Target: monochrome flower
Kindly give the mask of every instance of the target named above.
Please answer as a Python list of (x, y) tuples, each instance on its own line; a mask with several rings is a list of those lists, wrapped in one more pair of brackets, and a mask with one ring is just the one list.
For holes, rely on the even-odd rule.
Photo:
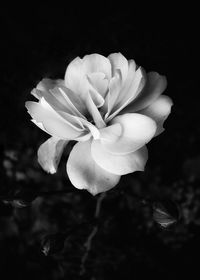
[(121, 175), (144, 170), (148, 155), (146, 145), (153, 137), (158, 135), (164, 130), (163, 125), (171, 110), (172, 100), (167, 96), (161, 95), (165, 89), (167, 84), (166, 78), (155, 72), (146, 73), (141, 67), (137, 67), (134, 60), (128, 60), (120, 53), (113, 53), (107, 57), (97, 54), (86, 55), (82, 58), (75, 58), (67, 67), (64, 80), (43, 79), (32, 92), (39, 102), (26, 101), (26, 106), (33, 122), (41, 129), (48, 133), (51, 137), (41, 145), (38, 151), (38, 160), (40, 164), (47, 172), (56, 173), (63, 150), (70, 140), (77, 141), (70, 154), (67, 163), (67, 174), (72, 184), (78, 189), (86, 189), (94, 195), (108, 190), (116, 186), (120, 179)]

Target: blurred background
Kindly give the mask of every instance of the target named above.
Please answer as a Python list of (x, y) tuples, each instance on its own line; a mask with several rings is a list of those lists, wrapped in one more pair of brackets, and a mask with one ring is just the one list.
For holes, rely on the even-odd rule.
[[(173, 6), (168, 13), (164, 4), (160, 11), (148, 12), (148, 17), (144, 13), (149, 7), (136, 9), (123, 5), (98, 3), (97, 7), (82, 5), (64, 7), (60, 4), (48, 5), (42, 2), (39, 6), (33, 4), (1, 7), (1, 54), (0, 145), (0, 272), (2, 279), (68, 279), (104, 280), (109, 279), (142, 279), (147, 276), (157, 279), (177, 279), (199, 273), (198, 253), (200, 248), (200, 153), (199, 147), (200, 133), (199, 119), (200, 120), (198, 81), (196, 68), (198, 53), (196, 49), (197, 41), (197, 28), (196, 17), (193, 11), (183, 12), (182, 7), (176, 12)], [(76, 191), (70, 183), (65, 172), (65, 166), (70, 146), (65, 151), (57, 175), (48, 175), (42, 170), (37, 162), (37, 149), (49, 136), (32, 124), (24, 106), (25, 100), (33, 100), (29, 93), (42, 78), (63, 78), (67, 64), (77, 56), (93, 53), (99, 53), (106, 56), (113, 52), (120, 52), (128, 59), (133, 59), (147, 71), (154, 71), (167, 76), (168, 86), (165, 94), (170, 96), (174, 102), (171, 114), (165, 124), (166, 131), (148, 144), (149, 158), (145, 172), (137, 172), (123, 177), (118, 186), (107, 193), (102, 202), (98, 223), (98, 229), (84, 264), (84, 274), (81, 269), (86, 251), (85, 243), (95, 225), (93, 219), (98, 196), (94, 197), (86, 192)]]

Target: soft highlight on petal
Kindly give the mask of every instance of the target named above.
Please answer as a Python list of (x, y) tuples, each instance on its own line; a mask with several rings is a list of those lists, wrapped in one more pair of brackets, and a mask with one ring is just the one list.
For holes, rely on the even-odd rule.
[[(126, 114), (115, 117), (110, 124), (120, 124), (122, 129), (121, 134), (119, 137), (113, 140), (107, 141), (107, 139), (101, 139), (102, 144), (106, 150), (112, 153), (121, 154), (125, 154), (133, 152), (137, 150), (143, 146), (151, 140), (155, 134), (157, 128), (156, 124), (154, 120), (146, 116), (139, 114), (134, 113), (132, 114)], [(107, 130), (110, 129), (108, 125)]]
[[(111, 65), (109, 59), (101, 55), (97, 54), (93, 54), (91, 55), (87, 55), (82, 59), (78, 58), (80, 57), (74, 59), (68, 66), (65, 75), (65, 84), (67, 88), (69, 88), (76, 94), (84, 101), (87, 94), (89, 90), (98, 90), (99, 85), (98, 84), (97, 89), (92, 85), (90, 80), (88, 80), (88, 76), (89, 78), (92, 73), (102, 73), (106, 76), (104, 77), (109, 80), (111, 77)], [(101, 95), (101, 94), (97, 92), (94, 96), (93, 100), (96, 106), (99, 107), (103, 105), (103, 103), (99, 95)], [(97, 86), (97, 81), (96, 84)]]
[(97, 73), (101, 72), (105, 74), (106, 78), (109, 79), (111, 78), (111, 65), (109, 59), (103, 56), (104, 55), (96, 54), (91, 54), (83, 57), (83, 62), (85, 73)]
[(76, 188), (81, 189), (85, 189), (91, 193), (91, 194), (95, 195), (99, 193), (107, 191), (117, 185), (120, 179), (120, 176), (112, 174), (106, 170), (101, 168), (98, 164), (96, 164), (91, 155), (91, 141), (84, 142), (80, 142), (75, 145), (72, 150), (69, 156), (67, 164), (67, 173), (71, 182)]

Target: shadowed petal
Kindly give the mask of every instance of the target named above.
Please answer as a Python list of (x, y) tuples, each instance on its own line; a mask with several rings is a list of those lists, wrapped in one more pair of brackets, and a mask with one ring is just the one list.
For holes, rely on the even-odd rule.
[(147, 75), (147, 80), (145, 86), (136, 99), (123, 110), (122, 113), (127, 113), (125, 112), (133, 113), (145, 108), (154, 102), (163, 92), (166, 89), (167, 83), (166, 77), (158, 74), (159, 73), (153, 72), (149, 72)]
[(56, 98), (67, 108), (67, 111), (65, 112), (69, 112), (73, 115), (78, 116), (82, 118), (85, 118), (84, 115), (86, 111), (86, 107), (85, 105), (79, 97), (73, 92), (69, 89), (63, 86), (64, 87), (56, 87), (52, 90), (49, 92)]
[(57, 170), (58, 165), (63, 152), (64, 147), (67, 145), (68, 141), (59, 139), (54, 137), (51, 137), (39, 147), (38, 152), (38, 161), (42, 168), (47, 172), (52, 174), (56, 172)]
[(169, 115), (171, 111), (171, 108), (173, 104), (172, 100), (168, 96), (162, 95), (159, 97), (158, 97), (156, 101), (146, 108), (138, 112), (140, 113), (150, 117), (150, 118), (154, 119), (157, 124), (157, 130), (155, 134), (155, 137), (164, 131), (163, 124)]
[(114, 174), (119, 175), (123, 175), (137, 171), (143, 171), (147, 160), (148, 158), (148, 152), (146, 146), (145, 146), (138, 150), (134, 152), (127, 154), (123, 155), (110, 153), (105, 149), (100, 140), (94, 140), (92, 143), (91, 150), (92, 156), (95, 162), (102, 168)]
[(120, 176), (112, 174), (107, 171), (96, 164), (91, 155), (91, 141), (87, 141), (85, 142), (80, 142), (75, 145), (72, 150), (69, 156), (67, 164), (67, 171), (69, 178), (71, 182), (76, 188), (80, 189), (84, 189), (88, 190), (91, 194), (95, 195), (99, 193), (104, 192), (114, 187), (120, 181)]
[(108, 88), (108, 92), (105, 98), (105, 102), (102, 108), (104, 114), (105, 113), (105, 119), (107, 119), (111, 112), (119, 97), (120, 92), (122, 87), (122, 77), (118, 70), (116, 70), (115, 76), (111, 78)]
[[(107, 140), (104, 136), (104, 139), (101, 139), (102, 145), (110, 152), (118, 154), (124, 154), (136, 151), (147, 143), (152, 139), (155, 134), (157, 127), (155, 121), (148, 117), (141, 114), (137, 114), (133, 113), (134, 114), (126, 114), (115, 117), (110, 124), (120, 124), (122, 129), (121, 131), (121, 135), (117, 138), (113, 140)], [(109, 128), (113, 128), (109, 126), (107, 128), (107, 133), (109, 136)]]

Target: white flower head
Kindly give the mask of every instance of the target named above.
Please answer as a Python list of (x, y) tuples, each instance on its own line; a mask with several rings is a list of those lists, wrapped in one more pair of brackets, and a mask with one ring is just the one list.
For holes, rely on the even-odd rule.
[(67, 163), (67, 173), (72, 184), (79, 189), (86, 189), (94, 195), (108, 190), (116, 186), (120, 179), (121, 175), (144, 170), (148, 155), (146, 145), (152, 138), (163, 131), (163, 123), (171, 112), (172, 100), (168, 97), (162, 94), (167, 85), (166, 78), (155, 72), (145, 73), (144, 69), (136, 66), (134, 60), (128, 60), (120, 53), (113, 53), (107, 57), (97, 54), (86, 55), (82, 58), (75, 58), (67, 67), (64, 80), (57, 80), (43, 79), (32, 92), (39, 102), (26, 101), (26, 106), (33, 122), (41, 129), (48, 133), (51, 137), (41, 145), (38, 151), (38, 162), (48, 172), (55, 174), (64, 148), (71, 139), (77, 141), (70, 154)]

